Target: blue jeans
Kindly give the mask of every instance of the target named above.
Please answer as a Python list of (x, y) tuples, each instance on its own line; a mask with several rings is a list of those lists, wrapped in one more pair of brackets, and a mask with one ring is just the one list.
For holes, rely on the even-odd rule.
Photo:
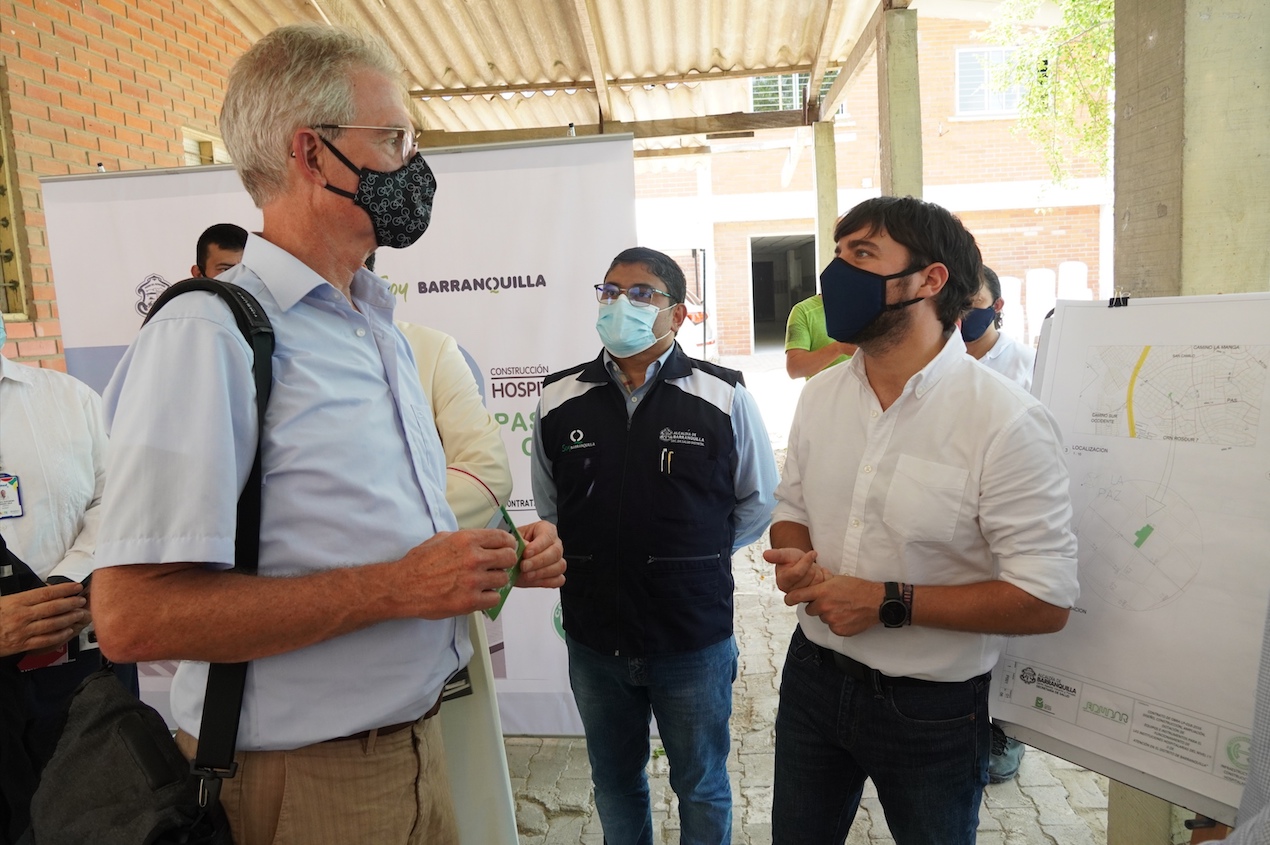
[(774, 845), (828, 845), (845, 841), (857, 811), (866, 777), (873, 781), (896, 845), (972, 845), (975, 841), (983, 789), (987, 782), (990, 747), (987, 676), (959, 683), (920, 685), (874, 685), (842, 673), (821, 649), (806, 639), (799, 627), (793, 634), (783, 673), (777, 719), (772, 827)]
[(646, 768), (650, 753), (650, 716), (655, 714), (670, 767), (670, 782), (679, 800), (681, 845), (727, 845), (731, 844), (732, 800), (726, 763), (730, 748), (729, 722), (732, 706), (732, 686), (738, 666), (736, 641), (732, 637), (699, 651), (644, 658), (632, 658), (600, 654), (567, 637), (570, 681), (585, 730), (596, 801), (607, 845), (650, 845), (654, 839)]

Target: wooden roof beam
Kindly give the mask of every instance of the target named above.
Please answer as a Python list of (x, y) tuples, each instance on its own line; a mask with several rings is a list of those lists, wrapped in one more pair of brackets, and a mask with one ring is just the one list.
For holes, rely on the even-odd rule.
[(603, 47), (598, 35), (601, 31), (597, 18), (594, 0), (574, 0), (574, 6), (594, 84), (600, 111), (600, 122), (604, 123), (612, 120), (612, 104), (606, 73), (607, 62)]
[[(708, 116), (631, 122), (608, 122), (601, 124), (575, 125), (576, 136), (590, 136), (629, 133), (638, 139), (784, 128), (807, 125), (803, 109), (790, 110), (754, 113), (741, 112)], [(518, 142), (566, 137), (568, 128), (564, 126), (520, 129), (459, 132), (451, 132), (440, 130), (421, 132), (419, 144), (421, 148), (433, 148), (482, 144)]]
[(837, 77), (831, 87), (819, 103), (819, 114), (833, 114), (842, 102), (851, 83), (863, 69), (876, 51), (879, 29), (882, 23), (885, 10), (893, 5), (889, 0), (882, 0), (875, 9), (873, 14), (852, 49), (846, 60), (841, 66)]
[(819, 108), (819, 92), (829, 67), (829, 57), (844, 23), (847, 5), (846, 0), (826, 0), (825, 16), (818, 45), (811, 66), (808, 85), (804, 98), (804, 106), (807, 110), (811, 121), (818, 120), (823, 111)]
[[(617, 88), (685, 84), (798, 73), (807, 73), (812, 69), (810, 64), (722, 71), (695, 72), (640, 78), (627, 78), (607, 80), (608, 89)], [(413, 89), (408, 92), (411, 97), (460, 97), (544, 91), (581, 90), (595, 90), (597, 83), (592, 80), (567, 80), (456, 88)], [(837, 63), (830, 63), (829, 67), (835, 67)]]

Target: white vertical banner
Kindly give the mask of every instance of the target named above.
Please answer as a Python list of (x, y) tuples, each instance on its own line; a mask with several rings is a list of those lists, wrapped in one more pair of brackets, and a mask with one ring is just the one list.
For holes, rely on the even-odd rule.
[[(596, 302), (592, 286), (602, 279), (614, 254), (636, 244), (633, 151), (630, 135), (613, 138), (572, 138), (550, 143), (424, 151), (439, 183), (431, 225), (422, 239), (407, 250), (381, 249), (374, 268), (393, 286), (399, 319), (434, 327), (455, 337), (470, 364), (487, 406), (501, 427), (515, 482), (508, 509), (517, 523), (536, 521), (528, 466), (535, 410), (543, 376), (593, 358), (601, 348), (594, 329)], [(198, 236), (209, 225), (228, 221), (258, 231), (262, 220), (232, 169), (224, 166), (50, 178), (41, 183), (68, 370), (100, 391), (140, 326), (147, 308), (166, 286), (189, 275)], [(502, 721), (508, 733), (577, 734), (581, 731), (568, 682), (557, 590), (515, 590), (489, 634)]]
[[(578, 144), (579, 139), (539, 146), (498, 146), (428, 155), (439, 184), (430, 230), (420, 242), (405, 250), (380, 250), (375, 269), (390, 282), (398, 300), (397, 318), (439, 328), (454, 336), (468, 358), (489, 410), (500, 424), (515, 483), (508, 510), (518, 525), (536, 520), (530, 476), (530, 451), (538, 399), (543, 376), (596, 357), (601, 345), (594, 329), (597, 307), (593, 286), (602, 280), (613, 256), (635, 244), (633, 146), (629, 139)], [(581, 734), (581, 726), (569, 688), (557, 590), (515, 591), (489, 632), (502, 721), (507, 734)]]

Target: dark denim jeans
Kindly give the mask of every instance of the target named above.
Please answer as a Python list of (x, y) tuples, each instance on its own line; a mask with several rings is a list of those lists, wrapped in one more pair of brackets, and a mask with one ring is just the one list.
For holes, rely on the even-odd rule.
[(873, 781), (896, 845), (972, 845), (975, 841), (983, 789), (987, 782), (990, 747), (987, 677), (956, 683), (921, 686), (883, 685), (880, 689), (845, 674), (796, 628), (783, 671), (776, 727), (775, 775), (772, 820), (774, 845), (840, 845), (845, 841), (857, 811), (866, 777)]
[(646, 768), (650, 753), (650, 716), (655, 714), (670, 767), (670, 782), (679, 800), (681, 845), (727, 845), (731, 844), (732, 798), (726, 763), (730, 748), (729, 722), (732, 706), (732, 685), (737, 673), (738, 654), (734, 637), (695, 652), (644, 658), (632, 658), (603, 655), (567, 638), (571, 684), (585, 730), (596, 801), (607, 845), (650, 845), (654, 839)]

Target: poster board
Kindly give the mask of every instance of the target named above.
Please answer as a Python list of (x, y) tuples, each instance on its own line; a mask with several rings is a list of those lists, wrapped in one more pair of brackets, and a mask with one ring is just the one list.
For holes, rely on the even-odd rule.
[(992, 716), (1013, 736), (1120, 781), (1225, 823), (1233, 822), (1248, 767), (1253, 707), (1270, 576), (1265, 550), (1270, 547), (1270, 334), (1270, 294), (1132, 299), (1125, 307), (1109, 308), (1106, 302), (1059, 302), (1045, 339), (1034, 390), (1059, 421), (1070, 476), (1082, 593), (1064, 630), (1054, 635), (1011, 638), (993, 676)]

